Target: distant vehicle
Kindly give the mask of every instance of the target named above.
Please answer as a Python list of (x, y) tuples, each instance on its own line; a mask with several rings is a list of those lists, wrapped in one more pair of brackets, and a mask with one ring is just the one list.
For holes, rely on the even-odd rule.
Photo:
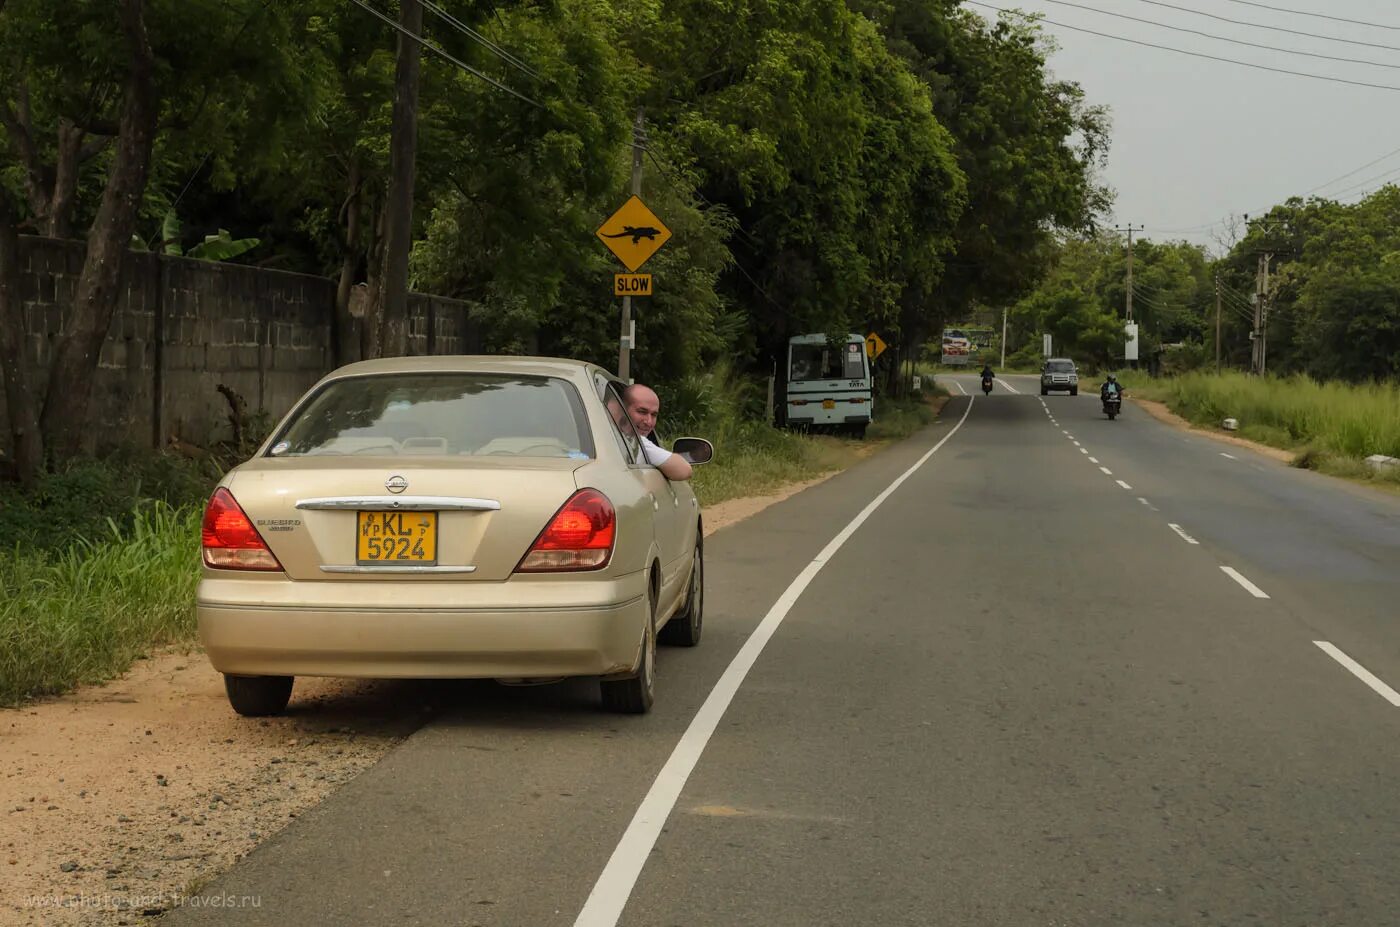
[(959, 366), (969, 365), (973, 347), (972, 341), (963, 330), (954, 328), (944, 329), (942, 339), (941, 356), (940, 360), (944, 365)]
[[(628, 714), (646, 712), (654, 699), (656, 641), (697, 644), (704, 614), (701, 512), (689, 483), (670, 481), (648, 463), (619, 395), (624, 385), (600, 368), (582, 362), (544, 358), (414, 357), (361, 362), (337, 369), (310, 389), (252, 458), (226, 474), (208, 503), (202, 528), (203, 570), (197, 594), (199, 636), (236, 712), (245, 715), (277, 714), (286, 709), (296, 675), (374, 678), (491, 678), (517, 683), (583, 675), (600, 678), (603, 707)], [(698, 465), (711, 459), (714, 449), (701, 438), (679, 438), (673, 448)]]
[(786, 421), (788, 425), (839, 430), (863, 438), (873, 417), (873, 387), (865, 337), (856, 333), (847, 334), (844, 343), (832, 344), (824, 333), (793, 336), (789, 342), (786, 399)]
[(1076, 368), (1072, 360), (1064, 358), (1050, 358), (1044, 362), (1040, 377), (1040, 393), (1043, 397), (1052, 391), (1067, 391), (1073, 396), (1078, 396), (1078, 377)]

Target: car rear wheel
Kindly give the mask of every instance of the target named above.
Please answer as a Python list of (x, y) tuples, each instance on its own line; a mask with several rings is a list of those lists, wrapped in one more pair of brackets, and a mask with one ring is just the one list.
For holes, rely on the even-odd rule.
[(656, 605), (654, 592), (650, 602), (650, 610), (644, 631), (638, 665), (631, 676), (617, 680), (602, 680), (601, 685), (602, 704), (606, 710), (617, 713), (642, 714), (649, 711), (654, 701), (655, 652), (656, 648), (655, 611)]
[(240, 715), (253, 717), (282, 714), (288, 704), (294, 681), (293, 676), (241, 676), (225, 674), (224, 678), (227, 697), (234, 710)]
[(700, 642), (703, 626), (704, 588), (703, 546), (697, 540), (686, 604), (662, 629), (659, 640), (665, 644), (689, 647), (695, 646)]

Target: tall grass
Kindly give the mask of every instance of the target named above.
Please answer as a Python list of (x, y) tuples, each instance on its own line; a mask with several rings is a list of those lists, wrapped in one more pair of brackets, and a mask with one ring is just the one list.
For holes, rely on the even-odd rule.
[(1400, 458), (1400, 384), (1377, 384), (1353, 385), (1333, 382), (1321, 383), (1301, 374), (1286, 378), (1257, 378), (1234, 372), (1222, 374), (1192, 373), (1159, 383), (1159, 388), (1174, 411), (1198, 423), (1217, 426), (1226, 417), (1237, 419), (1246, 435), (1284, 448), (1308, 447), (1358, 461), (1376, 453)]
[(126, 528), (110, 522), (106, 536), (80, 541), (48, 555), (18, 546), (0, 554), (0, 704), (12, 705), (29, 696), (62, 692), (78, 684), (104, 681), (124, 671), (133, 660), (154, 646), (189, 639), (194, 635), (194, 597), (198, 576), (200, 511), (155, 504), (139, 508)]

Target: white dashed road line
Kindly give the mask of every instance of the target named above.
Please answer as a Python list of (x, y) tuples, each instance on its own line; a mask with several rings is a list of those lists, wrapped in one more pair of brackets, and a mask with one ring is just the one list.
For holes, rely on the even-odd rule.
[(1151, 511), (1156, 512), (1160, 511), (1147, 499), (1143, 497), (1138, 497), (1138, 501), (1151, 510)]
[(1112, 476), (1113, 475), (1112, 471), (1105, 467), (1101, 466), (1098, 468), (1106, 475)]
[(1238, 460), (1238, 458), (1228, 453), (1222, 452), (1221, 451), (1220, 456), (1233, 460)]
[(1269, 600), (1270, 596), (1236, 570), (1228, 566), (1221, 566), (1220, 569), (1247, 591), (1256, 598)]
[(1400, 707), (1400, 694), (1328, 641), (1314, 641), (1314, 644), (1351, 672), (1359, 679), (1395, 707)]
[(1095, 464), (1099, 464), (1099, 460), (1093, 456), (1089, 456), (1089, 461)]
[(1200, 542), (1185, 532), (1181, 526), (1173, 523), (1168, 526), (1190, 545), (1199, 545)]
[(1123, 489), (1131, 491), (1132, 487), (1127, 483), (1120, 479), (1121, 480), (1116, 480), (1117, 484)]

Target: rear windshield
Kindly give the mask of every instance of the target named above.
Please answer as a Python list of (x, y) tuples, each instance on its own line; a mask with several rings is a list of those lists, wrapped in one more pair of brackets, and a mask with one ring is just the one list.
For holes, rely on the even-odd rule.
[(273, 443), (269, 455), (279, 457), (330, 455), (570, 457), (593, 458), (594, 447), (578, 391), (573, 385), (559, 378), (467, 373), (436, 373), (432, 374), (373, 375), (330, 382), (306, 402)]
[(790, 347), (790, 360), (789, 381), (825, 379), (861, 379), (865, 378), (864, 353), (864, 342), (833, 346), (828, 344), (795, 344)]
[(1060, 372), (1065, 373), (1074, 372), (1075, 368), (1072, 362), (1068, 361), (1052, 361), (1047, 364), (1047, 369), (1052, 372)]

